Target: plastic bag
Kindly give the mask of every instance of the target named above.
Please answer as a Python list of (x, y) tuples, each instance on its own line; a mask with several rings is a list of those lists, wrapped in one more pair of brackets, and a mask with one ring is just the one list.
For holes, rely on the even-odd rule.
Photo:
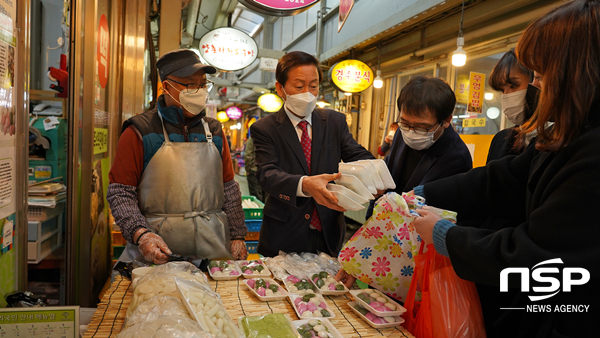
[[(425, 200), (421, 197), (406, 193), (401, 195), (391, 192), (382, 196), (376, 203), (373, 216), (366, 222), (342, 248), (338, 260), (346, 272), (361, 281), (404, 303), (411, 281), (414, 268), (414, 257), (417, 253), (421, 238), (416, 232), (413, 222), (415, 218), (419, 216), (415, 210), (425, 205)], [(456, 213), (435, 208), (429, 209), (443, 218), (452, 221), (456, 221)]]
[(198, 323), (190, 319), (174, 316), (160, 316), (152, 321), (139, 323), (128, 328), (120, 332), (117, 338), (132, 338), (143, 337), (162, 338), (166, 337), (173, 338), (214, 338), (214, 335), (207, 332), (204, 332)]
[[(415, 274), (405, 304), (407, 311), (404, 315), (406, 321), (404, 327), (418, 338), (485, 338), (486, 334), (481, 307), (475, 284), (458, 277), (453, 269), (449, 258), (436, 252), (433, 244), (429, 244), (427, 252), (423, 254), (423, 243), (416, 258)], [(421, 301), (416, 301), (415, 297), (419, 288), (421, 292)]]
[(246, 337), (249, 338), (294, 338), (299, 337), (296, 333), (292, 322), (287, 315), (279, 313), (270, 314), (261, 316), (254, 316), (240, 317), (238, 320), (239, 327), (243, 330)]
[(210, 288), (195, 282), (179, 278), (175, 278), (175, 282), (188, 311), (198, 322), (204, 330), (213, 334), (218, 338), (243, 338), (242, 334), (230, 317), (221, 301), (219, 294), (212, 291)]
[(125, 327), (129, 327), (135, 325), (145, 322), (151, 322), (155, 320), (160, 316), (173, 316), (192, 319), (189, 314), (188, 311), (182, 301), (178, 298), (171, 296), (156, 296), (140, 304), (132, 314), (125, 324)]
[(175, 282), (175, 278), (177, 277), (196, 282), (206, 286), (209, 286), (206, 276), (192, 264), (187, 262), (171, 262), (154, 268), (148, 273), (139, 279), (135, 284), (132, 300), (127, 311), (127, 318), (129, 318), (141, 303), (156, 296), (163, 296), (167, 295), (180, 298)]

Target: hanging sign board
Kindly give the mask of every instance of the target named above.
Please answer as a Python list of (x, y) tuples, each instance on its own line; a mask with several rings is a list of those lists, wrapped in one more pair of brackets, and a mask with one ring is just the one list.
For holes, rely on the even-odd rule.
[(259, 13), (274, 16), (288, 16), (295, 15), (304, 11), (313, 5), (319, 2), (319, 0), (238, 0), (243, 4), (250, 9)]
[(486, 123), (486, 118), (466, 118), (468, 119), (463, 119), (462, 124), (463, 128), (472, 127), (485, 127)]
[(259, 70), (264, 71), (275, 72), (278, 61), (278, 59), (261, 57), (260, 59), (260, 63)]
[(469, 96), (468, 97), (468, 112), (471, 113), (481, 114), (482, 112), (484, 94), (485, 80), (485, 74), (481, 73), (474, 72), (470, 72)]
[(109, 71), (109, 30), (106, 16), (103, 14), (100, 19), (98, 27), (97, 46), (97, 72), (99, 81), (102, 88), (105, 88), (107, 84)]
[(258, 53), (258, 47), (254, 39), (242, 31), (228, 27), (224, 27), (207, 32), (200, 40), (200, 51), (201, 57), (211, 65), (221, 70), (230, 71), (240, 70), (250, 65), (256, 60)]
[(336, 64), (330, 69), (329, 74), (331, 80), (338, 89), (344, 92), (354, 93), (361, 92), (368, 88), (373, 82), (373, 72), (370, 67), (361, 61), (357, 60), (345, 60)]
[(338, 25), (338, 33), (340, 32), (348, 17), (352, 9), (354, 4), (354, 0), (340, 0), (339, 8)]

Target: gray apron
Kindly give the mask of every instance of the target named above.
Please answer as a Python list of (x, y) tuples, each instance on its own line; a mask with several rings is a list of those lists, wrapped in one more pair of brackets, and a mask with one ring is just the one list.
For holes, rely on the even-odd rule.
[[(198, 258), (214, 259), (218, 258), (233, 259), (230, 249), (230, 236), (227, 218), (222, 209), (224, 198), (222, 158), (214, 143), (207, 123), (202, 119), (207, 142), (171, 142), (165, 129), (161, 114), (157, 113), (161, 120), (165, 141), (146, 167), (137, 190), (140, 210), (145, 217), (150, 228), (160, 235), (173, 253), (185, 256), (194, 256)], [(132, 261), (139, 253), (137, 246), (129, 244), (120, 260)]]

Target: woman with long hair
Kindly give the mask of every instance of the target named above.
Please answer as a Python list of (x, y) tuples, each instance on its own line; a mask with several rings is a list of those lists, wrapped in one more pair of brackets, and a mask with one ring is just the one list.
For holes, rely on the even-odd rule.
[[(541, 74), (541, 90), (536, 113), (520, 127), (519, 137), (523, 138), (535, 130), (538, 134), (535, 144), (530, 146), (520, 155), (510, 155), (469, 172), (416, 187), (415, 193), (425, 197), (429, 205), (459, 212), (457, 225), (440, 219), (432, 212), (420, 210), (421, 217), (415, 221), (416, 229), (426, 242), (433, 243), (439, 253), (450, 257), (456, 273), (463, 279), (498, 287), (501, 292), (508, 288), (517, 291), (496, 304), (503, 311), (488, 331), (488, 336), (535, 337), (597, 337), (600, 314), (600, 246), (598, 242), (600, 231), (597, 209), (600, 204), (600, 47), (600, 0), (576, 0), (560, 6), (533, 22), (525, 31), (516, 48), (516, 55), (524, 66)], [(461, 222), (487, 218), (511, 217), (521, 223), (508, 222), (505, 226), (494, 229), (484, 226), (461, 226)], [(544, 128), (548, 122), (555, 122), (552, 128)]]

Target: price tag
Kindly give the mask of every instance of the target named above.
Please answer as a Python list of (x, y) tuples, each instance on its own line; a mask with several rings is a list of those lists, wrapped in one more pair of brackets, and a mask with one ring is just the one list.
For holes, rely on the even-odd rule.
[(13, 236), (14, 227), (13, 226), (13, 222), (7, 220), (4, 225), (2, 235), (3, 233), (2, 242), (2, 246), (1, 250), (3, 254), (7, 252), (12, 248)]
[(470, 119), (464, 119), (462, 122), (462, 124), (463, 128), (472, 127), (485, 127), (486, 123), (486, 118), (472, 118)]

